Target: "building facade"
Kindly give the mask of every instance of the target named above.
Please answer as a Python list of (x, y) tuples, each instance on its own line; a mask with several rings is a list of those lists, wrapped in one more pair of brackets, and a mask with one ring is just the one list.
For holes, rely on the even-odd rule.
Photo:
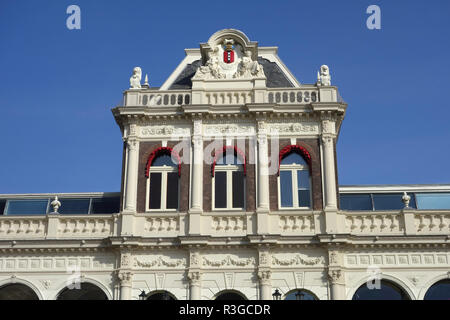
[(160, 88), (151, 87), (139, 66), (135, 68), (121, 105), (111, 109), (124, 138), (121, 193), (97, 194), (64, 194), (0, 195), (0, 293), (0, 298), (77, 299), (182, 299), (200, 300), (240, 298), (253, 300), (280, 298), (326, 299), (389, 298), (418, 299), (450, 296), (450, 185), (404, 186), (339, 186), (337, 172), (336, 143), (347, 106), (332, 83), (327, 65), (320, 66), (315, 84), (300, 84), (278, 57), (276, 47), (260, 47), (239, 30), (225, 29), (217, 32), (197, 49), (185, 49), (186, 56)]

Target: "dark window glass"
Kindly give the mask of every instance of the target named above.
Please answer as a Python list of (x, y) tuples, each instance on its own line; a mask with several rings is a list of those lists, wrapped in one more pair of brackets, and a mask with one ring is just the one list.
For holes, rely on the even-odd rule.
[(226, 172), (215, 172), (215, 208), (226, 208), (227, 200), (226, 189), (227, 191), (226, 178)]
[(178, 189), (179, 191), (178, 184), (179, 178), (177, 172), (169, 172), (167, 175), (167, 187), (166, 208), (169, 209), (178, 209)]
[(416, 197), (418, 209), (450, 209), (450, 193), (415, 193)]
[(149, 202), (150, 209), (160, 209), (161, 207), (161, 183), (162, 173), (156, 172), (152, 173), (150, 173), (150, 187)]
[(292, 190), (292, 176), (291, 171), (280, 171), (280, 184), (281, 202), (281, 206), (284, 207), (292, 207), (293, 205)]
[[(375, 210), (400, 210), (404, 208), (404, 203), (403, 205), (402, 198), (403, 194), (373, 194), (373, 196), (374, 206)], [(415, 202), (414, 194), (408, 194), (411, 196), (410, 207), (414, 208), (416, 207)]]
[(35, 214), (39, 215), (40, 214), (45, 215), (47, 211), (48, 199), (42, 199), (40, 200), (8, 200), (7, 209), (7, 215), (31, 215)]
[(0, 200), (0, 215), (3, 215), (5, 206), (6, 204), (6, 200), (7, 199), (3, 200), (4, 199)]
[(243, 208), (244, 206), (244, 196), (245, 192), (244, 187), (244, 172), (242, 171), (236, 171), (232, 172), (232, 181), (233, 185), (232, 192), (232, 197), (233, 208)]
[(286, 295), (284, 300), (319, 300), (313, 294), (305, 290), (296, 290), (291, 292)]
[(429, 288), (425, 295), (424, 300), (450, 300), (450, 281), (449, 279), (445, 279), (436, 283)]
[[(58, 210), (59, 213), (64, 214), (88, 214), (89, 212), (90, 200), (89, 198), (85, 199), (67, 199), (62, 198), (58, 200), (61, 202), (61, 206)], [(51, 206), (49, 206), (49, 212), (52, 212), (53, 210)]]
[(215, 300), (244, 300), (246, 299), (242, 296), (236, 293), (232, 292), (225, 292), (223, 293), (218, 295)]
[(107, 214), (118, 213), (120, 210), (120, 198), (118, 197), (105, 197), (103, 198), (93, 198), (92, 200), (92, 204), (91, 213), (94, 214)]
[(299, 207), (311, 207), (310, 200), (310, 190), (298, 190), (298, 195)]
[(172, 300), (172, 301), (176, 300), (169, 292), (165, 291), (166, 292), (159, 292), (150, 294), (148, 298), (145, 300)]
[(369, 283), (370, 287), (365, 283), (356, 291), (354, 295), (352, 300), (409, 300), (409, 298), (405, 292), (401, 288), (394, 284), (390, 282), (385, 280), (380, 280), (380, 289), (375, 287), (376, 284), (374, 280), (373, 283)]
[(295, 164), (299, 165), (299, 164), (303, 165), (307, 165), (306, 161), (305, 161), (301, 155), (295, 152), (291, 152), (281, 160), (281, 164), (284, 165)]
[(109, 300), (103, 290), (96, 286), (92, 284), (88, 283), (81, 283), (79, 288), (75, 290), (70, 288), (66, 288), (58, 295), (57, 300)]
[(152, 163), (152, 166), (177, 166), (175, 159), (172, 159), (172, 156), (163, 154), (165, 155), (161, 155), (154, 159)]
[(340, 194), (340, 208), (343, 210), (373, 210), (372, 205), (371, 195), (369, 194)]

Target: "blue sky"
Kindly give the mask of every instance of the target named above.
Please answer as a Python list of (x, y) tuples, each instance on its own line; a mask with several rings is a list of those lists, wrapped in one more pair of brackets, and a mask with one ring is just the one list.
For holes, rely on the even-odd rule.
[[(109, 110), (119, 104), (123, 90), (127, 89), (133, 67), (139, 66), (148, 74), (151, 86), (160, 86), (184, 57), (184, 48), (196, 48), (217, 30), (225, 28), (240, 29), (261, 46), (278, 46), (281, 59), (301, 82), (312, 83), (321, 64), (329, 64), (333, 84), (338, 86), (348, 108), (338, 143), (339, 184), (395, 184), (450, 183), (449, 160), (450, 156), (449, 101), (444, 95), (449, 91), (450, 67), (450, 2), (446, 0), (421, 1), (362, 1), (234, 1), (225, 6), (224, 1), (107, 1), (99, 0), (45, 1), (1, 0), (0, 6), (0, 99), (2, 148), (0, 164), (0, 193), (73, 192), (118, 191), (120, 186), (122, 144), (120, 132)], [(81, 30), (67, 30), (66, 25), (66, 9), (71, 3), (81, 7)], [(366, 9), (371, 3), (381, 7), (381, 30), (366, 29)]]

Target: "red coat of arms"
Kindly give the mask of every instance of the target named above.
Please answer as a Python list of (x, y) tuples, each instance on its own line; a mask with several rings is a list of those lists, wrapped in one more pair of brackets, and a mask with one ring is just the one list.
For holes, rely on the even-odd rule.
[(234, 56), (235, 54), (233, 48), (233, 42), (231, 41), (225, 41), (225, 47), (226, 45), (223, 55), (223, 61), (228, 64), (234, 62)]

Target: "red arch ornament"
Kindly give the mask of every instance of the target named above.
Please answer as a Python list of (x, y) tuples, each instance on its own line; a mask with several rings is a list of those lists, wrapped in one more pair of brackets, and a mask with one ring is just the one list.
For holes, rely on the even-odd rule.
[(149, 157), (146, 165), (146, 169), (145, 174), (148, 179), (149, 175), (149, 171), (153, 161), (155, 158), (161, 155), (168, 155), (172, 157), (172, 155), (177, 160), (178, 164), (178, 174), (180, 177), (181, 173), (181, 160), (179, 154), (171, 148), (169, 147), (160, 147), (156, 149), (149, 155)]
[(281, 160), (286, 156), (292, 152), (295, 152), (301, 155), (306, 161), (308, 165), (310, 173), (311, 173), (311, 163), (312, 163), (310, 154), (304, 147), (297, 145), (288, 145), (281, 150), (279, 154), (279, 161), (278, 176), (280, 171)]

